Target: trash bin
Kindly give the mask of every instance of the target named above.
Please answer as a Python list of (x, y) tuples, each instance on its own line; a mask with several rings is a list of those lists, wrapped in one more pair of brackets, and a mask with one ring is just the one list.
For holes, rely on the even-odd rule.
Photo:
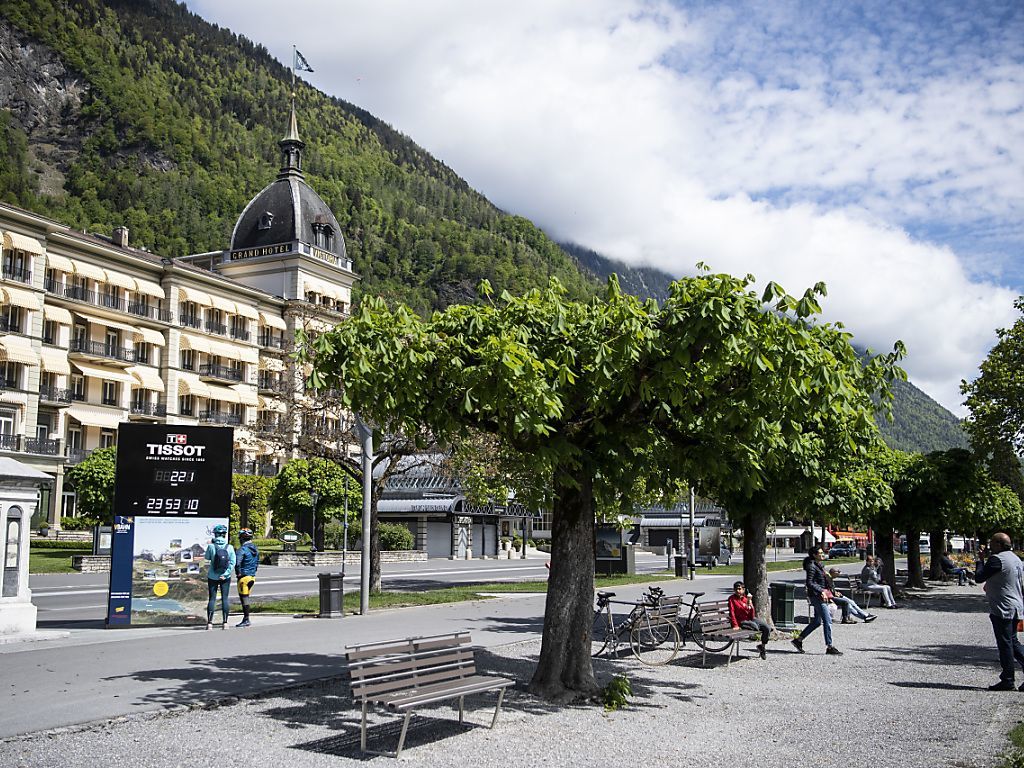
[(685, 576), (684, 569), (684, 561), (685, 559), (683, 555), (676, 555), (674, 558), (674, 565), (675, 575), (677, 578), (681, 578)]
[(791, 630), (797, 628), (794, 619), (796, 585), (791, 583), (775, 582), (769, 584), (771, 603), (771, 617), (776, 628), (782, 630)]
[(319, 573), (319, 618), (343, 618), (343, 573)]

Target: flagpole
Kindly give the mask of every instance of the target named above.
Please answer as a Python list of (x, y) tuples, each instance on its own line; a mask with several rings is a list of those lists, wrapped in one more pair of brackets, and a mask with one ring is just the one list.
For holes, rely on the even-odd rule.
[(293, 44), (293, 58), (291, 70), (291, 103), (292, 109), (294, 112), (296, 95), (295, 84), (295, 76), (297, 61), (297, 46)]

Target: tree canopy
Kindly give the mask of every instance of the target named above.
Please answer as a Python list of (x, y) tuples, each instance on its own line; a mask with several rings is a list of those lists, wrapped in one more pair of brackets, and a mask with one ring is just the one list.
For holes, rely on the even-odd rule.
[(68, 468), (65, 473), (66, 480), (71, 483), (76, 493), (78, 511), (80, 515), (108, 525), (113, 522), (113, 507), (116, 466), (116, 446), (93, 451), (79, 463)]

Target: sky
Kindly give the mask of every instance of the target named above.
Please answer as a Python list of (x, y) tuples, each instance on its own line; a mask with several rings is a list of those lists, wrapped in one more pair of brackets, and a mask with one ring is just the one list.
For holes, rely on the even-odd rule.
[(844, 323), (860, 345), (887, 352), (898, 338), (909, 347), (904, 365), (914, 383), (961, 417), (960, 379), (972, 379), (1000, 329), (1018, 318), (1012, 303), (1024, 288), (1024, 3), (1008, 2), (667, 2), (635, 0), (430, 0), (290, 0), (187, 0), (191, 11), (262, 44), (287, 65), (295, 44), (315, 71), (300, 75), (314, 86), (370, 111), (437, 156), (502, 209), (530, 218), (552, 236), (637, 265), (656, 266), (677, 277), (695, 273), (697, 261), (736, 275), (754, 274), (760, 286), (772, 279), (796, 295), (822, 280), (828, 287), (824, 318)]

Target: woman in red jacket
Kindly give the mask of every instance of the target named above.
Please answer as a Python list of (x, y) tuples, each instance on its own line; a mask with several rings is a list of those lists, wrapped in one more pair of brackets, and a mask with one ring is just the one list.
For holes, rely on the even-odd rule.
[(734, 591), (728, 600), (731, 624), (734, 629), (742, 628), (761, 632), (761, 643), (756, 647), (762, 660), (766, 658), (766, 645), (770, 636), (771, 628), (764, 620), (757, 617), (751, 598), (747, 593), (743, 581), (737, 581), (734, 585)]

